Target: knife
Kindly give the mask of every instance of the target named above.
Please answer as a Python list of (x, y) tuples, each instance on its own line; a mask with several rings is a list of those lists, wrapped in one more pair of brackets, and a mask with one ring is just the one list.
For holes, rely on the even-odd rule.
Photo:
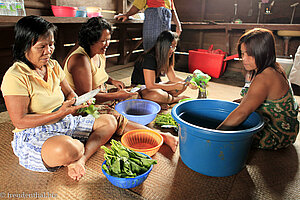
[(99, 92), (101, 88), (96, 88), (98, 89), (95, 89), (80, 96), (76, 98), (76, 100), (74, 104), (74, 106), (81, 105), (83, 103), (84, 103), (92, 98), (98, 93), (99, 93)]
[(185, 84), (183, 85), (187, 86), (190, 82), (193, 77), (190, 75), (189, 74), (185, 80), (184, 79)]

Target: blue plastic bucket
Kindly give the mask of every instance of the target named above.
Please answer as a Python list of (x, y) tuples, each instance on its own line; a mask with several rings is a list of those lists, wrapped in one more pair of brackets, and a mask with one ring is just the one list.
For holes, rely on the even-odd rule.
[(245, 167), (246, 159), (252, 143), (252, 136), (257, 132), (263, 128), (263, 121), (261, 116), (255, 112), (250, 115), (237, 130), (231, 131), (223, 131), (214, 129), (240, 104), (226, 101), (209, 99), (197, 99), (183, 102), (174, 106), (171, 112), (173, 117), (179, 126), (179, 138), (180, 156), (183, 162), (191, 169), (202, 174), (210, 176), (221, 177), (233, 175), (239, 172)]

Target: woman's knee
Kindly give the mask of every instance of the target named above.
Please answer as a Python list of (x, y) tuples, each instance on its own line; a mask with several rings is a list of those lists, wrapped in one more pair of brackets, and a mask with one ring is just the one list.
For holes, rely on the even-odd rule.
[(83, 156), (84, 152), (84, 145), (80, 141), (69, 136), (63, 135), (59, 135), (61, 136), (54, 136), (46, 140), (43, 145), (41, 151), (41, 155), (44, 162), (48, 167), (65, 166), (66, 166), (81, 158)]
[(108, 114), (103, 114), (101, 115), (100, 116), (100, 117), (96, 119), (93, 127), (93, 130), (100, 128), (105, 128), (107, 130), (115, 131), (117, 128), (118, 124), (117, 120), (114, 115)]

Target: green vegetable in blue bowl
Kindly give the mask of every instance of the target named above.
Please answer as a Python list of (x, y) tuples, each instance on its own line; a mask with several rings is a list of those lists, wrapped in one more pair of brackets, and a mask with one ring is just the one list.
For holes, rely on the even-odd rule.
[(110, 149), (105, 146), (100, 146), (105, 152), (104, 156), (105, 160), (102, 165), (102, 172), (113, 185), (123, 188), (130, 188), (135, 187), (141, 184), (148, 176), (152, 169), (154, 164), (158, 162), (145, 154), (133, 151), (125, 147), (119, 142), (112, 139), (111, 142), (112, 145)]

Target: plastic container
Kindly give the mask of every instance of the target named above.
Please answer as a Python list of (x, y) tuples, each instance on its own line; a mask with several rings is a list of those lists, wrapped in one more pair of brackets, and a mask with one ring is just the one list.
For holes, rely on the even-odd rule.
[(133, 130), (128, 132), (123, 135), (121, 139), (121, 143), (126, 147), (132, 150), (139, 152), (141, 152), (149, 156), (153, 156), (160, 148), (163, 143), (163, 137), (158, 133), (152, 130), (144, 129), (136, 129), (138, 130)]
[[(121, 178), (112, 176), (106, 173), (103, 169), (103, 164), (106, 164), (106, 160), (105, 160), (102, 165), (101, 168), (103, 173), (110, 182), (114, 185), (118, 187), (126, 189), (135, 187), (143, 183), (146, 179), (153, 168), (153, 165), (151, 166), (147, 172), (145, 172), (145, 173), (133, 178)], [(151, 159), (152, 159), (149, 155), (148, 157)]]
[(59, 6), (51, 5), (51, 8), (55, 17), (75, 17), (77, 8), (73, 7), (63, 6)]
[(194, 50), (189, 50), (189, 55), (188, 62), (189, 72), (192, 73), (197, 69), (201, 70), (202, 72), (207, 74), (215, 78), (219, 78), (225, 71), (226, 65), (226, 61), (225, 63), (224, 58), (226, 54), (225, 52), (217, 54), (215, 53), (211, 53), (207, 50), (203, 49), (198, 49)]
[(102, 16), (101, 13), (102, 9), (99, 7), (88, 7), (86, 8), (87, 12), (87, 16), (91, 18), (91, 17), (95, 17)]
[(246, 159), (252, 143), (252, 136), (257, 132), (263, 128), (263, 121), (260, 115), (254, 112), (245, 120), (237, 130), (233, 131), (223, 131), (214, 129), (239, 105), (236, 103), (220, 100), (206, 99), (195, 99), (197, 100), (186, 101), (174, 106), (171, 112), (172, 116), (179, 126), (179, 138), (180, 156), (183, 162), (190, 168), (195, 171), (208, 176), (221, 177), (233, 175), (239, 172), (245, 167)]
[(87, 12), (85, 7), (78, 7), (78, 11), (77, 9), (75, 17), (86, 17), (87, 16)]
[(141, 99), (130, 99), (132, 100), (127, 100), (120, 102), (115, 106), (115, 110), (126, 117), (127, 119), (143, 125), (146, 125), (153, 121), (158, 113), (159, 113), (161, 109), (160, 105), (152, 101)]

